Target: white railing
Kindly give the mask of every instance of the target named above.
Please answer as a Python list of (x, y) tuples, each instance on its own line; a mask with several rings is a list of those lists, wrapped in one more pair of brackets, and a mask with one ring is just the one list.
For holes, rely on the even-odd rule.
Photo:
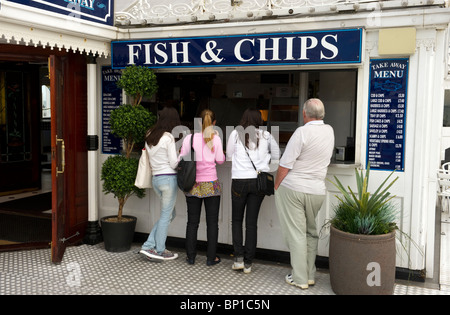
[(435, 5), (446, 6), (447, 0), (390, 0), (386, 1), (364, 0), (279, 0), (137, 0), (122, 12), (115, 12), (116, 26), (158, 25), (179, 24), (200, 22), (217, 21), (225, 22), (230, 21), (251, 20), (275, 17), (285, 17), (302, 15), (325, 14), (332, 14), (344, 11), (365, 11), (384, 10), (396, 8), (405, 8), (417, 6), (431, 6)]

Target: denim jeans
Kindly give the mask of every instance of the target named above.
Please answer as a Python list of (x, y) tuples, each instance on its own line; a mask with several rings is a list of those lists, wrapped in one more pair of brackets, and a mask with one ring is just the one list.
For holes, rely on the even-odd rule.
[(165, 243), (167, 238), (168, 228), (170, 223), (175, 217), (175, 206), (178, 189), (177, 184), (177, 175), (160, 175), (158, 176), (153, 176), (152, 181), (153, 189), (160, 199), (161, 203), (161, 212), (159, 220), (155, 223), (151, 232), (146, 242), (142, 246), (143, 250), (155, 249), (158, 253), (162, 253), (165, 249)]
[[(257, 188), (256, 179), (233, 179), (231, 188), (232, 200), (232, 236), (235, 260), (239, 261), (243, 260), (246, 265), (250, 265), (255, 255), (257, 240), (257, 225), (258, 217), (261, 205), (265, 196), (257, 192)], [(244, 212), (245, 214), (245, 246), (243, 240), (243, 226)]]
[(205, 206), (207, 231), (207, 261), (214, 261), (216, 257), (216, 253), (218, 238), (218, 218), (220, 206), (220, 196), (214, 196), (202, 198), (191, 196), (186, 196), (188, 219), (187, 217), (186, 238), (186, 247), (187, 257), (190, 259), (195, 259), (196, 255), (197, 235), (200, 219), (202, 203), (204, 202)]

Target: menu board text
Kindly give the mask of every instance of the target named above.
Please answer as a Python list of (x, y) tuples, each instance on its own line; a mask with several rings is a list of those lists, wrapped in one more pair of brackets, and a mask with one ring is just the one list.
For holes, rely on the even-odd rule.
[(407, 87), (408, 71), (408, 59), (372, 59), (370, 65), (370, 79), (369, 102), (368, 125), (367, 154), (367, 161), (372, 169), (387, 170), (393, 170), (404, 171), (404, 165), (405, 122), (406, 114)]

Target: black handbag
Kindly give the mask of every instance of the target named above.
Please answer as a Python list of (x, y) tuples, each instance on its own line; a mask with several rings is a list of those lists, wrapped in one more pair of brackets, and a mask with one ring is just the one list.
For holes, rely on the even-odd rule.
[(195, 184), (196, 178), (196, 162), (194, 158), (195, 154), (193, 146), (193, 135), (192, 133), (190, 144), (190, 160), (182, 157), (177, 167), (177, 184), (180, 190), (184, 192), (189, 192)]
[(274, 176), (271, 174), (267, 172), (258, 172), (257, 179), (257, 188), (259, 192), (265, 195), (269, 196), (274, 194)]
[(271, 174), (267, 172), (262, 172), (257, 170), (253, 162), (248, 153), (247, 149), (243, 143), (243, 145), (245, 150), (250, 160), (253, 167), (257, 173), (257, 189), (259, 193), (269, 196), (274, 194), (274, 176)]

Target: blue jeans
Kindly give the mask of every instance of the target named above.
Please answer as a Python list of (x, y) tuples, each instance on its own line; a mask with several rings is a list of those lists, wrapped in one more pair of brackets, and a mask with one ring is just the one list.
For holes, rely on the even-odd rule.
[(175, 206), (178, 189), (177, 184), (177, 175), (160, 175), (158, 176), (153, 176), (152, 181), (153, 189), (160, 199), (161, 203), (161, 214), (159, 220), (155, 223), (151, 232), (146, 242), (142, 246), (143, 250), (155, 249), (158, 253), (162, 253), (165, 249), (165, 243), (167, 238), (168, 228), (170, 223), (175, 217)]

